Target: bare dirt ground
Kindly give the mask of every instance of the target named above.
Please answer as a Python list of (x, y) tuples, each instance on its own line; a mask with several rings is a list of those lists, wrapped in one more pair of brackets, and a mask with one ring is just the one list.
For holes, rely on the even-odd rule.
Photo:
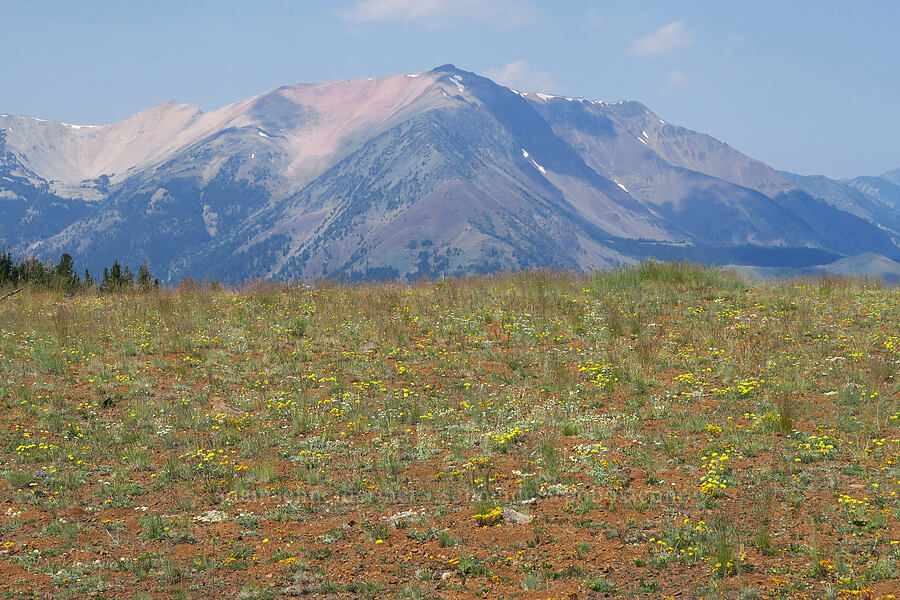
[(899, 588), (900, 510), (899, 294), (871, 284), (828, 279), (755, 286), (715, 272), (687, 266), (647, 265), (627, 271), (585, 278), (541, 273), (410, 285), (283, 287), (261, 285), (243, 290), (173, 290), (144, 295), (75, 296), (25, 292), (0, 304), (0, 432), (0, 589), (5, 598), (782, 598), (893, 598)]

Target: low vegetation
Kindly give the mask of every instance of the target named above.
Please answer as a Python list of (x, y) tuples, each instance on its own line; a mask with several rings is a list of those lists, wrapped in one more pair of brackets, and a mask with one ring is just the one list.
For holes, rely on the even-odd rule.
[(869, 282), (824, 278), (758, 285), (688, 264), (651, 264), (587, 277), (541, 272), (411, 284), (285, 286), (258, 284), (239, 290), (184, 288), (112, 292), (27, 289), (0, 302), (0, 498), (0, 592), (6, 598), (596, 598), (893, 598), (900, 584), (900, 465), (900, 293)]

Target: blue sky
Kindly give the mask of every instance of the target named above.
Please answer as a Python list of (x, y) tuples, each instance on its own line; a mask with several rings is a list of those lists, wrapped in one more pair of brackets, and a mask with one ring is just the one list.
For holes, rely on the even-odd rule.
[(523, 90), (545, 91), (606, 100), (641, 100), (665, 120), (710, 134), (779, 169), (838, 177), (880, 173), (900, 166), (900, 4), (892, 1), (680, 1), (614, 2), (515, 0), (297, 0), (140, 2), (0, 0), (2, 75), (0, 82), (0, 112), (95, 125), (118, 120), (172, 98), (210, 110), (284, 84), (421, 72), (449, 62)]

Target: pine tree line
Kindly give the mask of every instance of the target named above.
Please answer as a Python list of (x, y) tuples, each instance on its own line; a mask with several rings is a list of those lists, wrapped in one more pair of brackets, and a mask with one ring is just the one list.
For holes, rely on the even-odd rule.
[(9, 286), (13, 287), (28, 286), (58, 290), (68, 293), (74, 293), (81, 290), (94, 289), (104, 292), (138, 289), (143, 292), (160, 287), (159, 278), (154, 278), (150, 270), (149, 263), (145, 262), (139, 267), (136, 279), (130, 266), (122, 266), (116, 259), (110, 267), (104, 267), (101, 281), (97, 283), (86, 268), (81, 278), (75, 270), (71, 254), (63, 253), (58, 262), (43, 262), (34, 257), (22, 258), (17, 262), (10, 251), (0, 253), (0, 288)]

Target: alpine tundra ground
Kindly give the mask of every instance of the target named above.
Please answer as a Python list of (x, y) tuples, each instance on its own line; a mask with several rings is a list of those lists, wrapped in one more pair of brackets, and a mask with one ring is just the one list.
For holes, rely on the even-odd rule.
[(825, 278), (761, 285), (687, 265), (649, 264), (591, 277), (536, 273), (411, 284), (280, 286), (261, 284), (238, 291), (190, 286), (144, 294), (66, 296), (29, 290), (0, 301), (0, 461), (0, 594), (7, 598), (665, 598), (893, 598), (900, 585), (900, 465), (900, 292), (865, 282)]

